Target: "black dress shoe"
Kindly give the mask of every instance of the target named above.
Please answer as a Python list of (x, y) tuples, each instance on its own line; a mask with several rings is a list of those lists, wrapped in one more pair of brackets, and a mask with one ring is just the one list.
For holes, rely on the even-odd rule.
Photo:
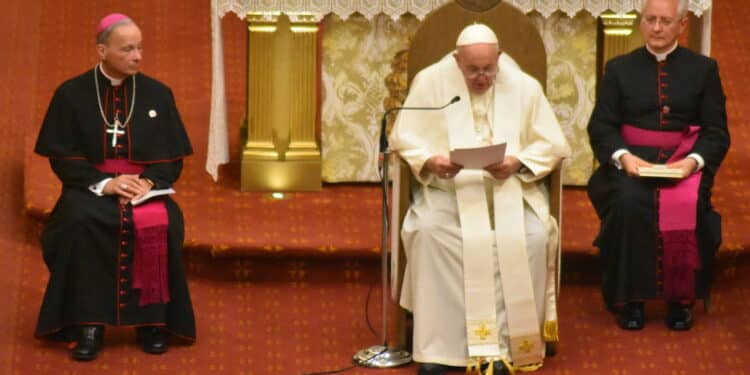
[(418, 375), (445, 375), (448, 370), (448, 366), (443, 365), (434, 363), (423, 363), (419, 365), (418, 371)]
[(510, 369), (509, 369), (503, 361), (495, 361), (493, 365), (493, 375), (510, 375), (511, 373)]
[(690, 306), (685, 305), (678, 303), (670, 303), (669, 306), (665, 322), (668, 328), (679, 331), (689, 330), (693, 324), (692, 312)]
[(167, 352), (168, 348), (167, 338), (167, 334), (163, 328), (154, 326), (144, 326), (136, 328), (136, 335), (137, 341), (141, 343), (142, 349), (145, 352), (151, 354), (161, 354)]
[[(503, 361), (494, 361), (493, 364), (493, 375), (510, 375), (511, 371), (506, 365)], [(483, 363), (480, 367), (481, 373), (483, 374), (487, 372), (488, 364), (489, 363)]]
[(104, 327), (101, 325), (84, 325), (80, 327), (80, 335), (76, 346), (71, 350), (71, 357), (76, 360), (81, 361), (90, 361), (96, 359), (103, 345), (103, 335)]
[(644, 304), (641, 302), (630, 302), (625, 304), (618, 314), (618, 324), (622, 329), (629, 330), (639, 330), (644, 328), (645, 322)]

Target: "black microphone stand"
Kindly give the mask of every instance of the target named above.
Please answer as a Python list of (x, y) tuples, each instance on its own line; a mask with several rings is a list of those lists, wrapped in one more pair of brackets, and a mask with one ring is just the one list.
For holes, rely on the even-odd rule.
[(389, 195), (388, 166), (391, 152), (388, 148), (386, 129), (387, 116), (393, 111), (403, 108), (397, 107), (388, 110), (384, 113), (381, 122), (380, 146), (379, 153), (381, 168), (382, 204), (381, 259), (381, 268), (382, 318), (381, 345), (375, 345), (358, 351), (353, 358), (354, 363), (362, 366), (378, 368), (388, 368), (406, 365), (412, 361), (412, 355), (407, 351), (388, 346), (387, 334), (388, 326), (388, 289), (389, 284), (388, 267), (388, 257), (389, 249), (388, 245), (389, 225), (388, 199)]
[(354, 363), (362, 366), (378, 368), (390, 368), (405, 365), (412, 362), (412, 356), (408, 351), (388, 346), (387, 334), (388, 328), (388, 308), (389, 304), (388, 297), (389, 281), (388, 268), (388, 257), (389, 249), (388, 245), (389, 225), (388, 199), (389, 195), (388, 166), (391, 153), (388, 147), (386, 129), (387, 117), (391, 112), (401, 110), (440, 110), (460, 100), (460, 96), (454, 96), (449, 103), (439, 107), (397, 107), (386, 110), (381, 119), (381, 129), (379, 147), (379, 151), (381, 163), (382, 209), (381, 254), (382, 331), (381, 336), (382, 345), (375, 345), (358, 351), (353, 357)]

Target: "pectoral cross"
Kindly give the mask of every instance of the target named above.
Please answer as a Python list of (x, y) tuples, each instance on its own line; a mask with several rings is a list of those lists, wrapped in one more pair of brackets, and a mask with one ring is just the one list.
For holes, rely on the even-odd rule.
[(119, 120), (120, 119), (115, 119), (114, 125), (112, 129), (108, 129), (107, 128), (106, 133), (112, 134), (112, 147), (115, 147), (117, 143), (117, 139), (118, 135), (121, 135), (125, 134), (125, 130), (119, 130), (119, 129), (122, 125)]

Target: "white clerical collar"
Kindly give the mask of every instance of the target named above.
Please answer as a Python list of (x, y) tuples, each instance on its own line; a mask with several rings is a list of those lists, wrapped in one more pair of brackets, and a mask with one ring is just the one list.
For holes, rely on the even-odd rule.
[(679, 42), (675, 41), (674, 45), (668, 51), (661, 53), (654, 52), (649, 46), (650, 45), (646, 44), (646, 47), (649, 52), (650, 53), (655, 56), (655, 57), (659, 63), (660, 62), (666, 60), (667, 56), (673, 52), (677, 47)]
[(99, 65), (99, 69), (102, 73), (110, 82), (112, 86), (118, 86), (122, 83), (124, 79), (117, 79), (112, 77), (106, 73), (101, 63)]

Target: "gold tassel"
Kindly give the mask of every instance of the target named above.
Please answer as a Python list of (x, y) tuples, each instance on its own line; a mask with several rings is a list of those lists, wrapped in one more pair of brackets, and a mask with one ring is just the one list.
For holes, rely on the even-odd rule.
[(476, 357), (474, 363), (469, 364), (466, 368), (466, 374), (469, 375), (483, 375), (482, 373), (481, 366), (484, 359), (483, 357)]
[(482, 371), (481, 366), (484, 359), (483, 357), (477, 357), (476, 360), (475, 369), (474, 374), (478, 375), (482, 375)]
[(544, 341), (551, 342), (559, 342), (558, 327), (557, 321), (544, 321), (543, 334)]
[[(533, 372), (538, 370), (543, 366), (543, 362), (538, 364), (534, 364), (522, 366), (515, 368), (515, 370), (517, 370), (521, 372)], [(515, 371), (511, 371), (512, 374), (515, 374)]]
[[(515, 369), (506, 359), (500, 358), (497, 359), (491, 358), (488, 361), (488, 366), (484, 373), (481, 372), (481, 367), (482, 359), (480, 358), (476, 366), (477, 370), (471, 374), (484, 375), (494, 375), (494, 363), (497, 361), (501, 361), (509, 371), (511, 375), (515, 375)], [(467, 368), (467, 374), (469, 373)]]
[(509, 363), (506, 359), (501, 359), (503, 358), (499, 359), (504, 363), (505, 366), (509, 371), (511, 375), (515, 375), (515, 367)]
[(494, 360), (492, 359), (490, 359), (488, 365), (488, 366), (485, 372), (485, 375), (494, 375)]

